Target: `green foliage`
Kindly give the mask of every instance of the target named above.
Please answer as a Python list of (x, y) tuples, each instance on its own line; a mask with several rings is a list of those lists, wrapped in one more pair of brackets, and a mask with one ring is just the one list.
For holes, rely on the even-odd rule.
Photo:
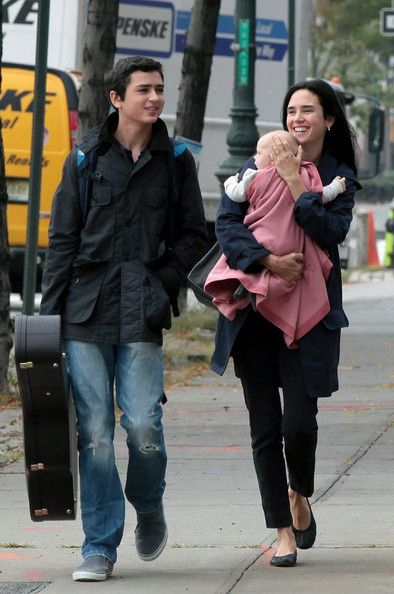
[(310, 75), (328, 79), (336, 76), (340, 78), (343, 85), (354, 92), (377, 97), (387, 104), (393, 103), (394, 99), (393, 79), (394, 75), (393, 65), (389, 60), (394, 51), (394, 38), (381, 35), (380, 30), (380, 10), (388, 6), (387, 0), (316, 0), (314, 20), (311, 26), (311, 52)]

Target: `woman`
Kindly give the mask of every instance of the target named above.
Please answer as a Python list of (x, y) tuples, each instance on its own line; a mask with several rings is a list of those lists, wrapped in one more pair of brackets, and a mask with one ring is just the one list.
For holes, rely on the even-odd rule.
[[(308, 499), (314, 492), (315, 453), (317, 442), (317, 398), (329, 396), (338, 389), (337, 369), (339, 358), (340, 329), (349, 325), (342, 307), (341, 272), (337, 245), (344, 240), (350, 225), (355, 192), (361, 188), (356, 179), (357, 171), (354, 152), (354, 137), (334, 92), (328, 83), (316, 79), (293, 85), (286, 94), (282, 110), (283, 125), (296, 139), (300, 145), (299, 154), (295, 158), (288, 145), (277, 137), (272, 143), (271, 159), (286, 182), (294, 199), (294, 214), (297, 222), (308, 236), (327, 252), (333, 266), (327, 281), (327, 290), (330, 306), (330, 312), (301, 339), (297, 350), (288, 350), (281, 331), (250, 307), (237, 313), (235, 320), (231, 321), (220, 315), (216, 335), (216, 343), (211, 369), (222, 375), (231, 354), (236, 374), (241, 380), (249, 415), (253, 456), (267, 527), (277, 529), (278, 550), (271, 560), (271, 564), (278, 567), (295, 566), (297, 558), (297, 548), (311, 548), (316, 536), (316, 525)], [(230, 267), (247, 272), (258, 271), (265, 267), (292, 285), (298, 282), (303, 272), (303, 254), (295, 252), (278, 256), (259, 244), (242, 222), (246, 211), (245, 203), (234, 203), (225, 194), (219, 208), (216, 229), (218, 239)], [(338, 176), (346, 177), (346, 190), (330, 203), (323, 205), (318, 194), (307, 190), (299, 173), (300, 158), (315, 163), (324, 186)], [(283, 392), (283, 411), (278, 389), (280, 385)], [(253, 164), (253, 157), (245, 165), (241, 173)]]

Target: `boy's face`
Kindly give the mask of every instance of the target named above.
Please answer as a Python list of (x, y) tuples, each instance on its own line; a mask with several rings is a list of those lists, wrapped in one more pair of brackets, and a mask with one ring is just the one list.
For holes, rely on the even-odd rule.
[(158, 71), (145, 72), (141, 71), (136, 71), (131, 74), (123, 101), (115, 91), (110, 91), (110, 97), (113, 104), (119, 111), (119, 116), (130, 123), (151, 125), (157, 121), (164, 107), (164, 84), (160, 74)]

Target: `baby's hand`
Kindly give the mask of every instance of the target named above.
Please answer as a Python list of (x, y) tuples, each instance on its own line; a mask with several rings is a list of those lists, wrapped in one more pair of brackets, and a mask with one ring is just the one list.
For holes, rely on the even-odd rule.
[(336, 176), (334, 179), (334, 181), (336, 181), (340, 184), (341, 190), (340, 194), (346, 191), (346, 178), (344, 177)]

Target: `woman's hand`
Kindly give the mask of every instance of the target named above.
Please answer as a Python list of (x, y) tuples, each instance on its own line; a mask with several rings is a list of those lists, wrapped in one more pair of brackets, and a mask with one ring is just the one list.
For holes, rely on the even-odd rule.
[(294, 199), (296, 201), (301, 194), (307, 190), (299, 172), (302, 159), (302, 148), (300, 144), (297, 155), (295, 156), (292, 151), (288, 142), (281, 139), (275, 135), (271, 143), (271, 149), (270, 156), (272, 164), (276, 167), (278, 173), (288, 185)]
[(304, 267), (304, 257), (302, 253), (294, 252), (280, 256), (270, 254), (257, 261), (270, 271), (283, 279), (294, 286), (300, 279), (302, 275)]

